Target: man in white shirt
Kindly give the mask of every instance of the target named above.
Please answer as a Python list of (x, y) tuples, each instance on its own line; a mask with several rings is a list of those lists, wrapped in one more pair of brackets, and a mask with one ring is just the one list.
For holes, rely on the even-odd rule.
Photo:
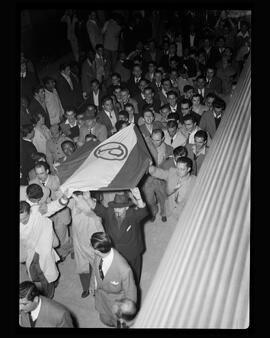
[(42, 188), (36, 184), (32, 184), (28, 186), (26, 191), (28, 199), (25, 201), (20, 201), (20, 261), (24, 262), (25, 260), (28, 273), (32, 281), (40, 282), (45, 296), (53, 299), (55, 285), (53, 284), (59, 278), (59, 272), (56, 266), (56, 262), (60, 259), (54, 248), (58, 245), (58, 240), (54, 232), (51, 219), (49, 217), (67, 205), (68, 201), (68, 197), (64, 195), (58, 199), (48, 204), (44, 203), (40, 204), (39, 203), (43, 196)]
[(45, 105), (49, 114), (50, 120), (51, 125), (56, 124), (60, 122), (64, 113), (64, 109), (63, 108), (55, 86), (55, 80), (49, 76), (42, 80), (45, 86)]
[(95, 306), (100, 315), (100, 319), (106, 326), (117, 327), (117, 317), (113, 311), (113, 305), (116, 299), (129, 298), (136, 304), (137, 298), (137, 290), (132, 271), (126, 260), (118, 253), (118, 251), (112, 248), (112, 243), (110, 238), (105, 232), (95, 232), (91, 238), (91, 244), (95, 253), (94, 267), (95, 279)]
[(19, 284), (19, 306), (20, 310), (19, 321), (19, 325), (22, 327), (73, 327), (71, 316), (68, 310), (64, 306), (59, 303), (45, 297), (41, 295), (39, 290), (33, 282), (29, 281), (25, 281)]
[(164, 142), (172, 147), (173, 147), (173, 149), (179, 146), (184, 146), (186, 143), (186, 136), (182, 133), (180, 129), (178, 129), (178, 123), (175, 121), (168, 121), (167, 124), (167, 130), (164, 130), (165, 139)]

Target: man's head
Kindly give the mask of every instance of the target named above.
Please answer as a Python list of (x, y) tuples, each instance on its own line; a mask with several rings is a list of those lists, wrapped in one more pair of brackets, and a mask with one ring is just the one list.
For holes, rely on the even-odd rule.
[(28, 100), (25, 96), (21, 96), (21, 98), (20, 103), (22, 108), (26, 109), (27, 108), (29, 103), (28, 104)]
[(193, 115), (189, 113), (190, 114), (185, 115), (183, 118), (185, 128), (187, 131), (187, 132), (191, 133), (196, 128), (197, 124), (195, 119)]
[(38, 179), (43, 183), (47, 180), (49, 174), (49, 170), (46, 167), (45, 163), (43, 162), (39, 162), (35, 165), (34, 169)]
[(45, 97), (45, 91), (43, 85), (39, 85), (33, 88), (33, 96), (39, 100), (44, 101)]
[(32, 124), (25, 124), (23, 125), (22, 125), (20, 129), (21, 133), (21, 136), (24, 138), (28, 138), (26, 139), (32, 140), (34, 138), (35, 132), (34, 125)]
[(213, 110), (218, 116), (222, 114), (226, 107), (226, 103), (220, 98), (218, 98), (216, 97), (213, 103)]
[(150, 109), (145, 109), (143, 112), (143, 116), (145, 124), (149, 125), (153, 125), (151, 124), (153, 123), (155, 118), (154, 116), (154, 112)]
[(118, 120), (120, 121), (124, 121), (128, 122), (129, 120), (129, 113), (125, 110), (123, 110), (119, 112), (118, 115)]
[(175, 161), (179, 158), (182, 157), (187, 157), (188, 151), (187, 153), (187, 149), (183, 146), (179, 146), (175, 148), (174, 147), (173, 154)]
[(138, 65), (134, 65), (133, 67), (132, 74), (133, 74), (135, 78), (140, 78), (142, 74), (142, 70), (140, 65), (136, 64)]
[(36, 184), (31, 184), (27, 186), (26, 190), (26, 194), (29, 200), (34, 203), (38, 203), (41, 199), (43, 196), (43, 191), (40, 185)]
[(109, 235), (104, 232), (94, 232), (91, 237), (90, 242), (94, 250), (95, 254), (101, 257), (103, 257), (107, 255), (110, 251), (112, 247), (112, 243), (110, 238)]
[(200, 75), (196, 78), (196, 82), (199, 89), (203, 89), (205, 86), (206, 80), (204, 76)]
[(185, 79), (188, 79), (188, 72), (186, 68), (184, 67), (180, 67), (179, 72), (180, 76)]
[(42, 82), (43, 82), (44, 85), (47, 90), (52, 92), (55, 87), (56, 83), (54, 79), (51, 77), (45, 77)]
[(177, 103), (177, 95), (175, 91), (171, 90), (167, 92), (167, 98), (168, 102), (171, 107), (175, 107)]
[(111, 81), (113, 86), (120, 85), (121, 81), (121, 77), (119, 73), (115, 72), (113, 73), (112, 73), (111, 77)]
[(30, 281), (25, 281), (19, 284), (19, 310), (25, 312), (25, 313), (29, 313), (34, 310), (38, 306), (40, 294), (40, 292), (34, 283)]
[[(113, 102), (111, 98), (112, 97), (105, 97), (102, 101), (102, 106), (105, 111), (112, 112), (113, 110)], [(122, 93), (121, 94), (122, 96)]]
[(124, 106), (125, 111), (127, 111), (129, 115), (129, 116), (133, 116), (135, 111), (134, 106), (130, 103), (128, 103), (125, 105)]
[(113, 94), (116, 98), (119, 103), (122, 99), (122, 97), (121, 90), (122, 90), (121, 86), (117, 85), (116, 85), (113, 90)]
[(72, 109), (67, 109), (65, 113), (65, 116), (68, 122), (72, 125), (76, 122), (76, 118), (75, 111)]
[(211, 80), (211, 78), (212, 80), (215, 74), (215, 67), (210, 65), (209, 65), (206, 70), (206, 75), (207, 79)]
[(162, 87), (167, 94), (171, 89), (172, 85), (171, 87), (171, 83), (170, 79), (166, 78), (161, 80), (163, 81), (161, 82), (162, 86)]
[(193, 106), (197, 106), (201, 104), (201, 100), (202, 98), (200, 94), (194, 94), (192, 98), (192, 104)]
[(88, 105), (86, 110), (82, 117), (82, 122), (83, 120), (85, 124), (88, 128), (92, 128), (95, 125), (96, 121), (96, 119), (97, 109), (95, 105), (91, 104), (89, 105)]
[(169, 104), (164, 104), (166, 105), (162, 105), (160, 109), (160, 114), (163, 118), (167, 119), (167, 118), (171, 111), (170, 108)]
[(91, 88), (93, 91), (97, 91), (99, 88), (100, 84), (98, 80), (97, 79), (93, 79), (91, 82)]
[(67, 76), (70, 76), (71, 71), (70, 67), (70, 63), (63, 63), (61, 64), (60, 64), (59, 68), (60, 72)]
[(129, 124), (129, 122), (125, 120), (118, 120), (115, 125), (116, 130), (119, 131), (122, 129), (126, 128)]
[(185, 85), (183, 88), (184, 95), (185, 99), (187, 99), (191, 100), (194, 94), (194, 87), (189, 85)]
[(203, 148), (206, 146), (208, 138), (207, 132), (203, 130), (200, 130), (196, 132), (194, 136), (194, 140), (196, 149), (196, 152), (198, 152)]
[(153, 145), (157, 148), (161, 146), (161, 145), (164, 141), (165, 136), (163, 130), (157, 128), (152, 131), (152, 133), (151, 137)]
[(156, 83), (161, 83), (162, 79), (162, 72), (160, 70), (156, 70), (154, 74), (154, 78)]
[(64, 154), (68, 157), (74, 152), (76, 148), (74, 143), (71, 141), (67, 140), (61, 143), (61, 148)]
[(223, 36), (219, 36), (216, 41), (216, 46), (219, 48), (223, 48), (225, 44), (225, 40)]
[(102, 57), (104, 53), (104, 48), (102, 44), (98, 44), (95, 46), (96, 54), (97, 54)]
[(127, 88), (123, 88), (121, 91), (121, 97), (123, 104), (125, 104), (129, 101), (130, 95), (129, 89)]
[(172, 81), (176, 81), (178, 77), (178, 73), (177, 69), (175, 69), (171, 68), (170, 73), (170, 78)]
[(179, 157), (176, 161), (177, 172), (179, 177), (181, 178), (185, 178), (185, 177), (189, 176), (192, 170), (192, 161), (190, 158), (186, 157)]
[(170, 137), (173, 138), (177, 132), (178, 128), (178, 123), (175, 121), (168, 121), (167, 124), (167, 130)]
[(169, 67), (174, 70), (177, 70), (178, 68), (178, 58), (176, 57), (171, 57), (169, 61)]
[(148, 67), (148, 72), (150, 73), (154, 73), (156, 69), (156, 65), (155, 61), (150, 61), (149, 60), (148, 65), (147, 69)]
[(151, 102), (153, 101), (154, 93), (153, 89), (149, 86), (147, 87), (145, 87), (144, 90), (144, 94), (146, 102)]
[(191, 101), (187, 99), (183, 99), (181, 102), (180, 106), (183, 117), (184, 116), (190, 113), (191, 109)]
[(115, 195), (114, 200), (108, 203), (108, 206), (112, 208), (114, 212), (117, 217), (122, 217), (124, 218), (129, 207), (132, 203), (129, 199), (127, 194), (124, 190), (123, 192), (117, 193)]
[(213, 93), (208, 93), (206, 96), (205, 101), (205, 105), (209, 108), (207, 109), (212, 110), (213, 108), (213, 103), (216, 98), (216, 95)]
[(142, 78), (143, 79), (140, 79), (138, 86), (141, 92), (143, 93), (145, 88), (149, 85), (150, 82), (146, 79)]
[(24, 224), (24, 225), (28, 223), (30, 216), (30, 212), (31, 208), (29, 203), (25, 201), (20, 201), (20, 223)]

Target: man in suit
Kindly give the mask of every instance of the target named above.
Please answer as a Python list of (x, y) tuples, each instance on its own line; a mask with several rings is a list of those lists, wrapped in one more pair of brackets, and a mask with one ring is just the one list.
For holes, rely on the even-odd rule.
[(36, 148), (32, 142), (35, 133), (34, 126), (31, 124), (24, 124), (26, 125), (22, 125), (21, 129), (20, 150), (20, 164), (22, 176), (20, 182), (21, 185), (27, 185), (28, 183), (28, 175), (29, 171), (33, 168), (35, 164), (33, 159), (32, 156), (33, 153), (37, 153), (37, 149)]
[(106, 231), (111, 238), (114, 246), (119, 253), (126, 259), (132, 269), (137, 287), (139, 286), (141, 274), (142, 262), (142, 254), (145, 249), (143, 239), (142, 227), (141, 222), (148, 214), (146, 206), (142, 200), (140, 192), (138, 188), (131, 189), (132, 195), (132, 201), (129, 200), (126, 192), (119, 193), (115, 194), (114, 200), (108, 203), (108, 207), (104, 207), (101, 203), (93, 201), (91, 207), (96, 214), (103, 219), (103, 224)]
[(29, 102), (32, 98), (32, 92), (33, 88), (37, 86), (39, 82), (37, 77), (34, 71), (31, 71), (31, 70), (27, 68), (27, 61), (23, 56), (21, 59), (21, 63), (20, 82), (21, 96), (24, 96)]
[(94, 54), (92, 50), (89, 50), (87, 54), (87, 58), (85, 60), (82, 65), (81, 72), (81, 85), (83, 93), (83, 98), (86, 99), (90, 92), (91, 86), (91, 82), (94, 78), (95, 80), (96, 72), (94, 65)]
[(213, 103), (213, 110), (211, 111), (209, 110), (204, 112), (202, 115), (199, 126), (202, 129), (208, 132), (212, 140), (213, 138), (222, 118), (226, 106), (224, 101), (220, 98), (216, 98)]
[(84, 113), (85, 110), (88, 105), (94, 105), (99, 109), (101, 109), (102, 99), (105, 95), (105, 93), (106, 92), (102, 91), (99, 81), (97, 79), (94, 79), (91, 81), (91, 85), (89, 93), (87, 98), (83, 105), (80, 108), (80, 112)]
[(142, 77), (142, 69), (140, 65), (136, 64), (134, 66), (133, 65), (132, 74), (127, 84), (128, 87), (132, 96), (135, 96), (139, 94), (140, 92), (139, 86), (139, 82)]
[(88, 105), (87, 109), (82, 118), (84, 122), (83, 126), (80, 129), (80, 133), (77, 145), (79, 147), (86, 143), (86, 136), (90, 135), (95, 138), (100, 142), (103, 142), (107, 137), (108, 136), (107, 129), (104, 125), (96, 121), (97, 110), (95, 105)]
[(65, 136), (66, 136), (76, 141), (79, 135), (80, 130), (77, 121), (75, 113), (76, 112), (72, 109), (67, 109), (65, 113), (65, 118), (67, 119), (60, 124), (61, 129)]
[[(151, 221), (154, 222), (158, 211), (158, 203), (160, 207), (160, 214), (162, 222), (167, 222), (167, 211), (165, 206), (165, 202), (167, 198), (165, 182), (156, 178), (149, 176), (148, 175), (143, 185), (143, 189), (145, 196), (146, 202), (151, 211), (152, 216)], [(164, 142), (165, 136), (163, 130), (159, 129), (154, 129), (151, 136), (145, 139), (149, 150), (154, 160), (155, 165), (158, 167), (171, 155), (173, 154), (173, 148)]]
[(64, 63), (65, 64), (61, 64), (59, 68), (60, 72), (56, 84), (56, 88), (61, 101), (62, 106), (65, 111), (68, 109), (72, 108), (74, 109), (78, 107), (82, 104), (83, 100), (82, 93), (79, 81), (75, 74), (72, 73), (70, 68), (70, 64)]
[(19, 284), (19, 305), (20, 311), (19, 322), (20, 326), (25, 327), (61, 327), (72, 328), (73, 326), (72, 319), (70, 313), (64, 306), (53, 300), (47, 298), (43, 296), (41, 296), (40, 292), (34, 283), (30, 281), (25, 281)]
[(215, 75), (215, 67), (211, 65), (208, 65), (206, 69), (206, 84), (205, 89), (206, 87), (206, 93), (205, 98), (210, 92), (215, 94), (218, 95), (222, 93), (222, 81), (216, 76)]
[(181, 109), (181, 103), (176, 92), (173, 90), (171, 90), (167, 92), (167, 100), (169, 104), (170, 109), (172, 113), (176, 113), (179, 117), (179, 120), (182, 125), (183, 121), (183, 115)]
[(155, 121), (155, 118), (154, 111), (148, 108), (146, 108), (143, 112), (143, 118), (140, 118), (138, 121), (139, 128), (144, 138), (151, 137), (153, 130), (156, 129), (160, 128), (161, 130), (163, 127), (162, 122), (158, 121)]
[(175, 91), (177, 93), (178, 90), (173, 88), (171, 82), (169, 78), (165, 78), (161, 80), (162, 86), (162, 88), (160, 92), (158, 93), (161, 104), (161, 105), (168, 104), (168, 98), (167, 96), (169, 91)]
[(172, 147), (174, 149), (179, 146), (184, 146), (186, 143), (186, 136), (182, 133), (180, 129), (178, 129), (178, 123), (175, 121), (168, 121), (167, 124), (167, 128), (164, 132), (165, 137), (164, 142), (168, 145)]
[[(126, 260), (122, 256), (116, 249), (112, 248), (112, 242), (108, 234), (103, 232), (96, 232), (91, 237), (91, 244), (95, 253), (94, 265), (95, 281), (95, 308), (99, 313), (100, 319), (106, 326), (117, 327), (118, 316), (113, 311), (115, 302), (125, 298), (127, 298), (136, 303), (137, 299), (137, 290), (132, 271)], [(127, 227), (123, 224), (123, 228)], [(133, 225), (127, 225), (130, 227)]]
[(111, 97), (104, 97), (102, 103), (102, 110), (98, 113), (97, 117), (97, 121), (102, 124), (106, 126), (107, 130), (108, 136), (109, 137), (114, 133), (116, 132), (115, 125), (118, 119), (118, 114), (116, 110), (114, 109), (113, 105), (113, 101)]
[(151, 85), (156, 95), (157, 94), (162, 90), (162, 82), (161, 84), (162, 78), (162, 72), (160, 70), (156, 70), (154, 74), (154, 78), (151, 83)]
[(202, 130), (199, 130), (195, 133), (194, 138), (194, 144), (187, 144), (186, 147), (188, 153), (188, 157), (193, 160), (193, 164), (191, 173), (196, 176), (197, 176), (202, 164), (205, 157), (208, 151), (209, 147), (207, 146), (207, 142), (208, 136), (206, 131)]
[[(50, 200), (56, 201), (62, 194), (60, 187), (60, 181), (57, 175), (49, 175), (49, 171), (44, 164), (44, 162), (40, 162), (35, 165), (36, 178), (30, 181), (29, 184), (38, 184), (42, 188), (44, 195), (50, 195), (44, 202), (48, 203)], [(59, 241), (60, 246), (57, 249), (58, 254), (61, 256), (62, 260), (72, 251), (72, 246), (71, 241), (68, 235), (68, 226), (71, 221), (70, 208), (64, 208), (51, 217), (54, 224), (54, 229)]]
[(31, 102), (30, 101), (29, 110), (31, 115), (37, 115), (41, 113), (44, 116), (45, 120), (45, 124), (49, 129), (50, 127), (50, 119), (49, 114), (46, 107), (45, 100), (45, 90), (43, 86), (41, 85), (37, 85), (33, 90), (33, 98)]

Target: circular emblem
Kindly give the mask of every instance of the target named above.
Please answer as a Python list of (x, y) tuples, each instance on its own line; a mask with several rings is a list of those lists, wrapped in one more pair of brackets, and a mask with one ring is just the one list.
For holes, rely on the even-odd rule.
[(123, 144), (119, 142), (109, 142), (107, 143), (102, 145), (97, 148), (94, 152), (94, 156), (97, 158), (101, 158), (107, 160), (116, 160), (120, 161), (126, 158), (128, 154), (128, 150), (126, 146)]

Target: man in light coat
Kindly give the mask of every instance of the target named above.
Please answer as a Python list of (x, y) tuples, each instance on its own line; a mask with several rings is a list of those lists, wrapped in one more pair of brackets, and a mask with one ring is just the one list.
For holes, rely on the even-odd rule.
[(116, 301), (125, 298), (130, 298), (135, 304), (137, 300), (137, 290), (132, 271), (127, 262), (118, 252), (118, 251), (112, 248), (112, 243), (109, 236), (103, 232), (95, 232), (91, 238), (91, 244), (95, 252), (94, 268), (95, 278), (95, 306), (100, 315), (100, 319), (106, 326), (117, 327), (117, 317), (113, 310), (113, 306)]

